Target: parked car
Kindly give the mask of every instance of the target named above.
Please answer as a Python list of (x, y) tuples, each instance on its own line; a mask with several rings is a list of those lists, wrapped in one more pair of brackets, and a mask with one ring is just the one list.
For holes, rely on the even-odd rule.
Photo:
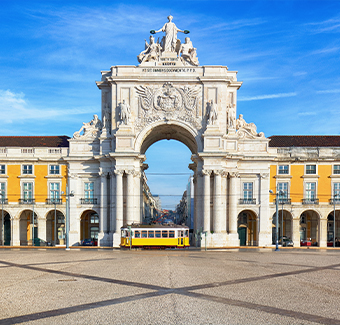
[(300, 246), (312, 246), (312, 242), (309, 240), (301, 240), (300, 242)]
[(293, 247), (294, 245), (292, 240), (291, 239), (284, 236), (283, 238), (279, 240), (279, 244), (283, 246), (284, 247)]
[(52, 246), (52, 243), (48, 241), (46, 241), (42, 239), (38, 238), (34, 238), (34, 246)]
[(81, 241), (81, 245), (84, 246), (95, 246), (95, 241), (92, 239), (85, 239)]

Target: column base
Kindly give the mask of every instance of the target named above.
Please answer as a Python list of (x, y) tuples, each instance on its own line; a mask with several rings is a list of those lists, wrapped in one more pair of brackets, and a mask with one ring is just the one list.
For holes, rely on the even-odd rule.
[(225, 231), (224, 233), (208, 233), (206, 237), (203, 233), (202, 236), (202, 237), (200, 245), (203, 248), (207, 247), (208, 248), (218, 248), (227, 247), (228, 245), (228, 235)]
[(98, 246), (107, 247), (111, 247), (112, 245), (112, 235), (108, 233), (107, 233), (102, 232), (98, 233)]
[(112, 247), (115, 247), (119, 248), (120, 246), (121, 240), (121, 236), (120, 232), (114, 232), (116, 233), (111, 233), (112, 235)]
[(240, 246), (240, 242), (239, 238), (238, 233), (229, 233), (228, 236), (228, 246), (232, 246), (237, 247), (235, 246)]
[(271, 246), (272, 244), (272, 235), (273, 234), (269, 233), (260, 232), (259, 235), (258, 246)]

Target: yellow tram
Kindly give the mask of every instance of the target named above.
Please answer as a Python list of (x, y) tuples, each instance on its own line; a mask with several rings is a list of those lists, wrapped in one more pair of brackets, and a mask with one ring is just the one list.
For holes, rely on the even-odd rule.
[(185, 248), (190, 246), (189, 241), (189, 227), (185, 226), (177, 225), (163, 225), (159, 224), (149, 225), (133, 224), (130, 226), (123, 226), (121, 229), (121, 242), (120, 246), (126, 248), (157, 248), (161, 249), (170, 248)]

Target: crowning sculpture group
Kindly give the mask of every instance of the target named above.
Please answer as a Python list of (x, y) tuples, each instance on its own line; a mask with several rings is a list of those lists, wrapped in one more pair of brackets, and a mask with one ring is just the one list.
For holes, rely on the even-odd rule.
[[(176, 61), (173, 64), (185, 66), (199, 66), (196, 50), (188, 36), (183, 44), (177, 37), (177, 33), (181, 32), (188, 35), (189, 30), (180, 30), (172, 21), (173, 17), (169, 14), (168, 21), (160, 30), (150, 30), (151, 34), (149, 44), (145, 39), (145, 50), (140, 53), (137, 58), (141, 66), (151, 66), (159, 63), (161, 59)], [(175, 113), (175, 117), (184, 119), (196, 123), (194, 110), (197, 100), (197, 89), (192, 87), (176, 88), (170, 83), (165, 83), (162, 88), (156, 89), (141, 86), (136, 88), (137, 93), (140, 98), (140, 104), (145, 114), (151, 111), (153, 106), (159, 115), (165, 112), (168, 114)], [(104, 109), (103, 121), (102, 123), (96, 114), (89, 123), (84, 123), (80, 130), (74, 133), (73, 138), (94, 138), (100, 135), (110, 135), (112, 118), (109, 106)], [(230, 108), (228, 112), (228, 127), (238, 130), (239, 137), (264, 137), (263, 133), (257, 133), (255, 124), (246, 122), (243, 118), (242, 113), (237, 120), (234, 108)], [(119, 125), (129, 125), (131, 122), (131, 110), (129, 104), (124, 100), (118, 104)], [(215, 125), (218, 119), (218, 114), (217, 105), (213, 100), (209, 100), (206, 104), (206, 125)], [(154, 34), (164, 32), (165, 34), (160, 41), (155, 42)], [(186, 113), (182, 117), (179, 113), (182, 111)], [(147, 116), (143, 117), (147, 120), (151, 118)], [(139, 123), (135, 123), (137, 127)]]

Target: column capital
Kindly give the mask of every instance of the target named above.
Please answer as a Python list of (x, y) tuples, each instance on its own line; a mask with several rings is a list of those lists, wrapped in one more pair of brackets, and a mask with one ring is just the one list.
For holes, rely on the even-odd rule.
[(220, 169), (212, 171), (214, 172), (214, 175), (219, 176), (223, 176), (221, 177), (229, 175), (223, 170), (223, 169)]
[(262, 179), (267, 178), (269, 177), (269, 173), (261, 173), (260, 176)]
[(229, 172), (229, 176), (233, 178), (238, 178), (239, 176), (239, 172), (233, 171), (231, 172)]
[(210, 176), (212, 174), (212, 170), (203, 169), (202, 171), (202, 175), (205, 176)]
[(121, 177), (124, 173), (124, 170), (123, 170), (118, 169), (114, 170), (114, 173), (117, 175), (121, 175)]

